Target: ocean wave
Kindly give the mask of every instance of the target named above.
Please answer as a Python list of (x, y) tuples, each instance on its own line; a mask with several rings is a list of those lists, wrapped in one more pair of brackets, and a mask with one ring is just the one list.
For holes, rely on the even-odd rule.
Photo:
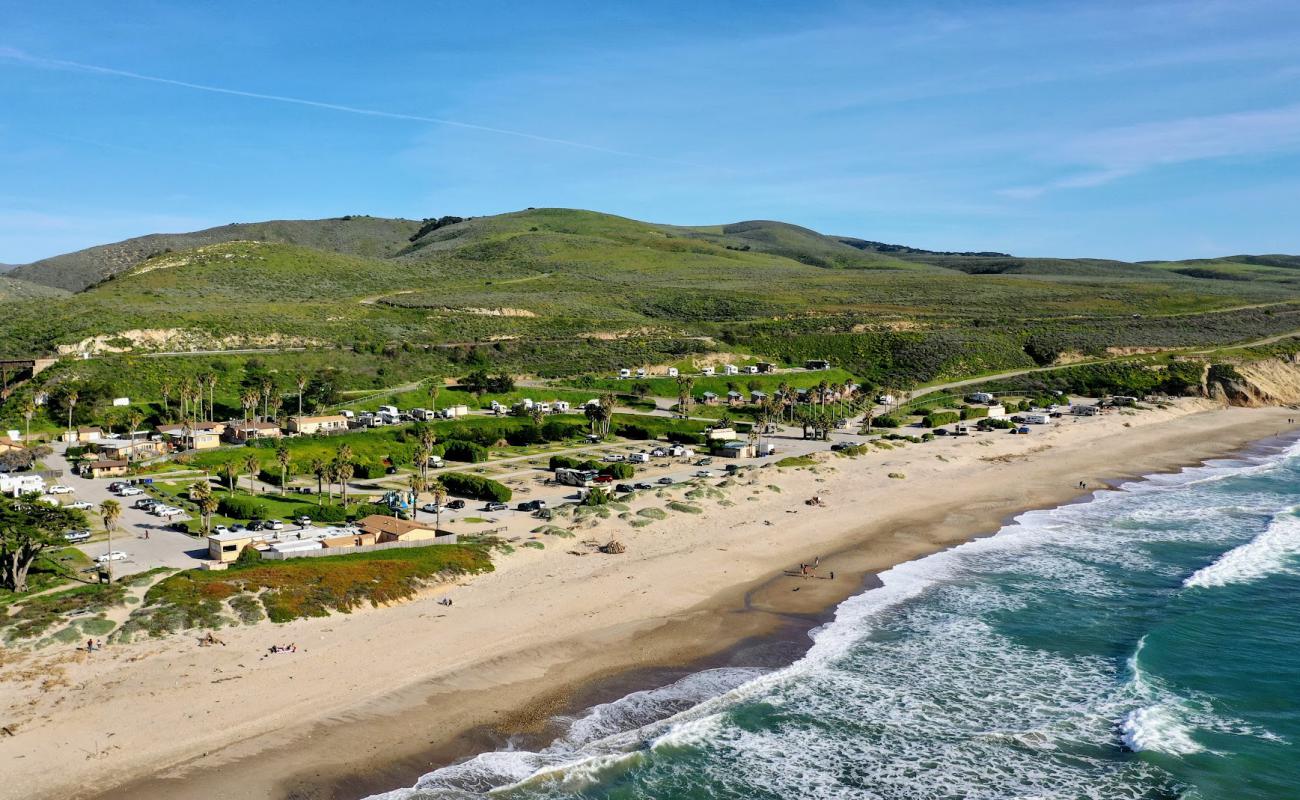
[(1292, 563), (1300, 553), (1300, 519), (1294, 507), (1276, 515), (1265, 530), (1252, 540), (1223, 554), (1218, 560), (1188, 576), (1182, 584), (1187, 588), (1213, 588), (1249, 582), (1293, 568)]
[(1154, 751), (1172, 755), (1187, 755), (1204, 750), (1191, 736), (1191, 728), (1180, 716), (1176, 706), (1168, 704), (1157, 704), (1136, 709), (1129, 713), (1120, 725), (1124, 744), (1135, 752)]

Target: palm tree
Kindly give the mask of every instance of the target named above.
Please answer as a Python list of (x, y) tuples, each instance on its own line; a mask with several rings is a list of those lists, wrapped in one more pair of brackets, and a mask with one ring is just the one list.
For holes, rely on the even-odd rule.
[(30, 442), (30, 423), (37, 409), (34, 399), (30, 397), (25, 397), (21, 404), (20, 409), (25, 421), (24, 443)]
[(333, 488), (339, 477), (338, 465), (337, 462), (331, 462), (325, 466), (325, 476), (328, 483), (328, 498), (331, 505), (333, 498)]
[(432, 455), (432, 450), (422, 444), (416, 448), (414, 456), (421, 478), (427, 478), (428, 463)]
[(229, 461), (222, 464), (220, 468), (220, 472), (226, 481), (228, 492), (233, 496), (236, 480), (240, 472), (240, 467), (235, 461)]
[(245, 422), (249, 422), (253, 421), (254, 413), (258, 403), (259, 395), (255, 390), (246, 390), (241, 397), (241, 402), (244, 412), (244, 418)]
[(164, 379), (160, 384), (160, 390), (162, 401), (162, 410), (164, 419), (170, 419), (170, 413), (169, 402), (170, 396), (173, 390), (173, 386), (170, 380)]
[(249, 453), (245, 458), (243, 462), (243, 467), (248, 474), (250, 485), (250, 495), (256, 495), (256, 489), (255, 480), (260, 470), (260, 461), (255, 454)]
[(214, 373), (207, 373), (206, 382), (209, 394), (209, 421), (215, 421), (215, 388), (218, 382), (218, 376)]
[(783, 420), (785, 415), (784, 411), (792, 405), (793, 399), (792, 394), (793, 390), (790, 384), (786, 381), (781, 381), (776, 391), (779, 393), (782, 405), (782, 414)]
[(134, 444), (136, 431), (144, 421), (144, 415), (137, 409), (133, 409), (127, 415), (127, 423), (130, 429), (130, 437), (132, 444)]
[[(122, 511), (120, 503), (115, 500), (109, 499), (102, 502), (99, 509), (108, 537), (107, 544), (108, 551), (112, 551), (111, 537)], [(112, 583), (112, 560), (106, 560), (108, 582)]]
[(73, 431), (72, 420), (74, 410), (79, 398), (79, 393), (75, 388), (67, 393), (66, 398), (68, 409), (68, 429), (70, 433)]
[(270, 398), (274, 391), (274, 383), (269, 377), (263, 380), (260, 389), (260, 394), (263, 404), (263, 413), (262, 417), (264, 421), (269, 421), (270, 417)]
[(418, 504), (419, 494), (424, 491), (426, 487), (426, 483), (423, 477), (418, 474), (412, 474), (409, 479), (409, 484), (411, 491), (411, 519), (416, 520), (418, 513)]
[(682, 375), (677, 378), (678, 398), (678, 408), (680, 415), (684, 418), (688, 417), (694, 401), (693, 390), (695, 383), (694, 377)]
[(584, 407), (584, 415), (589, 422), (591, 434), (596, 437), (598, 425), (601, 415), (601, 410), (598, 402), (596, 403), (590, 403)]
[(601, 394), (599, 398), (600, 404), (600, 418), (601, 436), (608, 436), (612, 419), (617, 403), (617, 396), (614, 392), (606, 391)]
[(206, 479), (191, 484), (188, 493), (189, 499), (198, 507), (201, 513), (201, 524), (205, 535), (209, 530), (211, 513), (216, 510), (217, 502)]
[(281, 444), (276, 451), (276, 459), (280, 469), (280, 475), (281, 479), (280, 488), (281, 497), (286, 495), (286, 486), (287, 476), (291, 463), (291, 459), (289, 450), (285, 445)]
[(297, 396), (298, 416), (302, 417), (303, 411), (303, 400), (306, 387), (308, 383), (308, 376), (304, 373), (298, 373), (295, 378), (295, 384), (297, 388)]
[(427, 487), (429, 491), (432, 495), (436, 510), (435, 513), (435, 529), (440, 529), (440, 516), (441, 510), (448, 497), (448, 492), (441, 480), (434, 479)]
[(539, 427), (543, 424), (545, 418), (545, 414), (540, 404), (535, 403), (529, 411), (531, 420), (534, 426)]
[(318, 488), (317, 493), (319, 506), (322, 502), (321, 498), (322, 492), (323, 481), (328, 471), (328, 464), (322, 459), (317, 457), (310, 460), (309, 467), (309, 471), (318, 479)]
[(347, 496), (348, 482), (352, 477), (354, 472), (354, 467), (351, 461), (341, 461), (336, 467), (340, 485), (341, 497), (342, 504), (346, 507), (348, 502)]
[(438, 376), (433, 376), (429, 379), (430, 383), (428, 389), (431, 405), (431, 410), (437, 412), (437, 401), (442, 385), (443, 379)]
[(270, 398), (269, 405), (269, 414), (268, 421), (275, 421), (279, 419), (279, 412), (284, 400), (279, 395), (275, 395)]

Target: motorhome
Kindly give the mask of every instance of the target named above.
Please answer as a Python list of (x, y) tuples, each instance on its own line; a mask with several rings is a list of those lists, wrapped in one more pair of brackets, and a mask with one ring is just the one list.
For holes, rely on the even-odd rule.
[(555, 471), (555, 479), (559, 484), (581, 487), (587, 487), (592, 485), (599, 473), (593, 470), (585, 470), (565, 468), (560, 468)]
[(1032, 412), (1023, 415), (1023, 421), (1028, 424), (1040, 425), (1049, 423), (1050, 417), (1048, 413), (1040, 412)]

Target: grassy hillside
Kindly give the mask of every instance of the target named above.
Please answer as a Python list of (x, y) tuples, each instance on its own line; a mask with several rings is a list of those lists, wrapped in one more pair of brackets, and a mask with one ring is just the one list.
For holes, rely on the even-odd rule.
[(46, 298), (52, 298), (64, 296), (69, 293), (64, 290), (50, 287), (11, 277), (7, 275), (0, 275), (0, 303)]
[(138, 264), (160, 254), (183, 251), (216, 243), (245, 240), (297, 244), (331, 252), (376, 257), (390, 256), (408, 244), (407, 239), (418, 229), (420, 222), (364, 216), (352, 216), (334, 219), (285, 221), (232, 224), (190, 233), (149, 235), (53, 257), (14, 268), (12, 275), (30, 281), (73, 291), (79, 291), (126, 271)]
[[(99, 357), (51, 370), (41, 381), (87, 380), (125, 395), (154, 397), (162, 383), (206, 371), (223, 374), (220, 403), (234, 404), (247, 356), (139, 358), (149, 352), (305, 347), (311, 352), (256, 355), (286, 388), (296, 372), (339, 370), (331, 380), (341, 389), (388, 389), (434, 373), (455, 376), (480, 368), (553, 377), (607, 376), (620, 367), (684, 363), (716, 353), (793, 362), (825, 357), (855, 376), (875, 381), (921, 382), (1034, 364), (1060, 357), (1099, 357), (1130, 347), (1196, 347), (1248, 341), (1300, 328), (1300, 259), (1287, 256), (1233, 256), (1215, 260), (1132, 264), (1102, 260), (1022, 258), (996, 253), (943, 253), (817, 233), (797, 226), (763, 220), (702, 228), (652, 224), (589, 211), (533, 209), (509, 214), (433, 224), (366, 217), (226, 226), (189, 235), (145, 237), (28, 265), (0, 282), (6, 312), (0, 327), (0, 355), (20, 356), (89, 350)], [(12, 278), (40, 274), (50, 283), (88, 287), (72, 295)]]

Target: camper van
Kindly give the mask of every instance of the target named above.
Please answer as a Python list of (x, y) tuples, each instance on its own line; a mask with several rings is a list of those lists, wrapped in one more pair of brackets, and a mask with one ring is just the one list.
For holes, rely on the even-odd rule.
[(592, 470), (584, 470), (565, 468), (560, 468), (555, 471), (555, 479), (559, 484), (581, 487), (587, 487), (594, 483), (598, 473)]
[(1048, 424), (1050, 420), (1049, 414), (1041, 412), (1034, 412), (1032, 413), (1027, 413), (1023, 415), (1023, 421), (1028, 424), (1032, 424), (1039, 425)]

